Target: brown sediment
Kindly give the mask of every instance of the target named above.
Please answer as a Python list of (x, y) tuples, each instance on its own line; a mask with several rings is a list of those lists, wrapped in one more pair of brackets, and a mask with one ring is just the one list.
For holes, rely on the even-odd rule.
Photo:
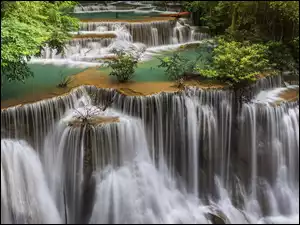
[[(175, 86), (174, 87), (174, 82), (169, 81), (163, 82), (138, 82), (130, 81), (125, 83), (121, 83), (111, 80), (110, 77), (105, 74), (101, 73), (102, 72), (95, 69), (97, 68), (91, 68), (80, 73), (75, 76), (74, 82), (77, 86), (84, 85), (93, 85), (99, 88), (112, 88), (116, 89), (123, 94), (131, 96), (136, 96), (138, 95), (143, 96), (155, 94), (163, 91), (168, 92), (176, 92), (181, 90)], [(195, 86), (201, 88), (222, 88), (225, 86), (220, 84), (216, 84), (202, 83), (198, 81), (186, 81), (184, 84), (187, 86)]]
[(264, 77), (266, 77), (275, 75), (273, 71), (267, 71), (257, 74), (256, 79), (266, 78)]
[(101, 34), (78, 34), (73, 36), (73, 39), (91, 38), (116, 38), (116, 34), (112, 33), (105, 33)]
[(285, 100), (286, 101), (296, 101), (299, 97), (299, 89), (290, 89), (288, 90), (287, 90), (283, 92), (280, 95), (279, 93), (279, 97)]
[(280, 93), (278, 97), (282, 99), (280, 100), (278, 100), (270, 104), (273, 106), (277, 106), (284, 102), (294, 102), (298, 100), (299, 98), (299, 88), (297, 89), (289, 89), (281, 93)]
[[(99, 88), (112, 88), (117, 90), (121, 93), (125, 95), (132, 96), (143, 96), (155, 94), (162, 92), (177, 92), (181, 90), (180, 88), (176, 87), (173, 82), (138, 82), (130, 81), (125, 83), (121, 83), (114, 81), (107, 75), (100, 71), (95, 68), (90, 68), (75, 75), (68, 87), (64, 88), (53, 88), (53, 90), (48, 92), (31, 94), (18, 99), (13, 99), (1, 101), (1, 109), (3, 109), (21, 104), (26, 104), (50, 98), (67, 94), (74, 88), (83, 85), (91, 85), (95, 86)], [(224, 88), (224, 85), (220, 84), (215, 84), (190, 80), (190, 81), (183, 82), (185, 86), (193, 86), (204, 89), (211, 88)]]
[(106, 56), (99, 58), (96, 59), (103, 60), (110, 60), (117, 59), (117, 56), (111, 55), (113, 56)]
[(140, 23), (146, 22), (144, 23), (150, 22), (163, 21), (174, 20), (177, 18), (173, 17), (148, 17), (144, 18), (130, 20), (122, 19), (110, 19), (100, 18), (96, 18), (80, 19), (81, 22), (120, 22), (133, 23), (142, 22)]
[(32, 103), (46, 99), (52, 98), (53, 97), (62, 96), (68, 94), (71, 89), (73, 88), (69, 87), (63, 88), (58, 88), (54, 87), (52, 91), (40, 93), (30, 94), (25, 95), (24, 97), (20, 98), (5, 100), (1, 101), (1, 109), (4, 109), (10, 107), (16, 106), (20, 106), (26, 104)]
[(187, 17), (191, 14), (188, 12), (181, 12), (177, 13), (173, 13), (165, 14), (161, 14), (158, 16), (165, 17), (174, 17), (178, 18), (183, 17)]

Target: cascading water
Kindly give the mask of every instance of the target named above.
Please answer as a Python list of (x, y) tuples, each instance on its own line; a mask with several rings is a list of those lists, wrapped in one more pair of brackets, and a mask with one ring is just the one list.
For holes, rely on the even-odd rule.
[[(125, 26), (126, 28), (132, 36), (134, 42), (138, 42), (143, 43), (148, 46), (155, 46), (173, 44), (181, 43), (185, 43), (190, 41), (203, 40), (200, 38), (206, 38), (194, 34), (192, 38), (192, 33), (194, 33), (193, 28), (186, 24), (184, 20), (175, 21), (171, 20), (169, 21), (163, 21), (141, 22), (128, 23), (124, 22), (85, 22), (81, 24), (81, 31), (95, 32), (99, 26), (104, 26), (108, 28), (108, 31), (114, 31), (116, 24), (121, 26)], [(153, 35), (153, 30), (157, 30), (157, 34)], [(155, 43), (155, 39), (157, 39), (158, 43)]]
[[(199, 223), (206, 223), (209, 221), (204, 216), (205, 209), (198, 206), (198, 201), (187, 200), (188, 195), (181, 192), (177, 189), (175, 181), (170, 178), (167, 169), (161, 170), (156, 168), (148, 150), (146, 138), (142, 124), (139, 120), (133, 119), (127, 119), (113, 128), (104, 128), (107, 133), (107, 137), (112, 141), (107, 145), (113, 144), (119, 147), (113, 149), (109, 148), (105, 148), (113, 151), (113, 155), (118, 148), (118, 160), (121, 165), (117, 166), (107, 166), (94, 176), (97, 182), (95, 203), (90, 223), (151, 223), (178, 223), (182, 222)], [(95, 138), (99, 137), (97, 131)]]
[[(103, 65), (105, 58), (113, 55), (111, 52), (113, 48), (129, 50), (133, 47), (139, 50), (146, 49), (144, 60), (152, 59), (152, 47), (156, 48), (156, 51), (165, 50), (169, 48), (174, 49), (178, 48), (182, 44), (186, 44), (203, 40), (208, 38), (208, 35), (201, 32), (191, 25), (189, 20), (181, 18), (177, 20), (163, 18), (160, 20), (157, 18), (152, 21), (150, 16), (144, 20), (139, 21), (141, 22), (119, 21), (110, 22), (104, 21), (100, 22), (92, 21), (82, 21), (80, 24), (80, 32), (72, 32), (74, 38), (66, 44), (65, 50), (63, 54), (57, 54), (56, 50), (45, 46), (41, 53), (41, 57), (32, 57), (30, 63), (50, 63), (62, 65), (81, 67), (98, 66)], [(86, 12), (91, 14), (99, 12), (110, 13), (127, 13), (147, 15), (153, 13), (161, 14), (168, 13), (176, 13), (156, 10), (154, 5), (152, 6), (147, 3), (121, 2), (111, 2), (106, 5), (102, 4), (98, 4), (80, 5), (74, 9), (75, 16)]]
[(275, 219), (283, 219), (278, 216), (284, 215), (288, 218), (292, 218), (296, 219), (299, 215), (299, 108), (297, 104), (293, 103), (286, 103), (280, 106), (275, 107), (271, 105), (253, 104), (244, 105), (242, 111), (242, 117), (240, 141), (241, 145), (239, 156), (249, 165), (242, 175), (245, 183), (248, 183), (249, 191), (249, 197), (247, 207), (250, 207), (249, 211), (256, 211), (258, 217), (266, 214), (270, 216), (267, 220), (277, 223)]
[[(240, 111), (240, 118), (233, 118), (231, 105), (233, 92), (220, 90), (202, 90), (190, 88), (181, 93), (163, 93), (147, 97), (124, 96), (111, 89), (98, 89), (89, 85), (75, 90), (66, 96), (36, 103), (8, 109), (1, 112), (1, 124), (2, 138), (14, 138), (14, 140), (1, 139), (1, 194), (2, 222), (17, 223), (23, 221), (30, 223), (38, 222), (89, 223), (216, 223), (217, 218), (227, 223), (297, 223), (299, 214), (299, 108), (297, 103), (283, 103), (277, 106), (269, 102), (255, 101), (244, 104)], [(269, 89), (280, 84), (275, 82), (276, 78), (271, 78), (253, 86), (250, 96), (255, 96), (258, 89)], [(239, 143), (238, 152), (232, 151), (232, 125), (234, 119), (239, 119), (239, 137), (234, 137)], [(97, 106), (106, 104), (114, 98), (113, 104), (104, 111)], [(26, 200), (28, 205), (22, 209), (16, 202)], [(15, 139), (25, 139), (35, 150), (31, 149), (25, 142), (20, 143)], [(40, 207), (36, 207), (33, 202), (38, 202)], [(44, 193), (42, 199), (39, 193)]]
[(1, 139), (1, 224), (36, 224), (40, 223), (44, 224), (53, 223), (57, 224), (62, 222), (56, 207), (48, 189), (40, 160), (36, 152), (24, 141), (9, 139)]

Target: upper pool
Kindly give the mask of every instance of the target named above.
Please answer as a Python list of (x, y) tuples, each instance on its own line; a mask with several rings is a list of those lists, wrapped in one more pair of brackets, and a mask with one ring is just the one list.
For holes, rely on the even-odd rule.
[(138, 11), (106, 11), (102, 12), (98, 12), (80, 13), (74, 13), (74, 17), (75, 16), (80, 19), (118, 19), (131, 20), (147, 18), (151, 17), (155, 17), (161, 15), (161, 13), (156, 11), (142, 11), (144, 12)]

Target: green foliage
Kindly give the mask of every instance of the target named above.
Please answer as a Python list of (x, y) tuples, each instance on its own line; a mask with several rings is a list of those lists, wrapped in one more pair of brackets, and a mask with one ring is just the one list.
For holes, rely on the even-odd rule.
[(187, 60), (179, 55), (179, 53), (172, 53), (174, 54), (170, 57), (158, 58), (160, 60), (161, 64), (157, 66), (160, 67), (165, 68), (165, 72), (170, 80), (176, 80), (180, 79), (183, 75), (185, 71), (185, 67)]
[[(197, 46), (198, 55), (195, 60), (190, 60), (181, 56), (179, 53), (174, 52), (172, 56), (170, 57), (161, 58), (157, 57), (161, 64), (157, 66), (160, 67), (165, 68), (165, 72), (171, 81), (172, 80), (178, 80), (184, 77), (185, 73), (192, 73), (196, 72), (197, 64), (200, 60), (203, 64), (205, 63), (209, 63), (203, 55), (203, 52), (207, 52), (209, 54), (212, 50), (213, 43), (209, 40), (207, 40), (200, 44), (197, 44), (196, 48)], [(196, 46), (192, 44), (190, 45), (184, 45), (179, 48), (181, 49), (187, 49)]]
[[(208, 40), (200, 44), (198, 44), (198, 55), (195, 60), (190, 60), (181, 56), (178, 52), (174, 52), (172, 56), (168, 57), (161, 58), (157, 57), (160, 62), (159, 66), (157, 67), (165, 68), (165, 72), (170, 80), (179, 80), (184, 77), (185, 73), (193, 73), (195, 72), (197, 67), (197, 63), (202, 62), (202, 64), (206, 64), (210, 62), (203, 56), (203, 52), (207, 52), (208, 54), (213, 50), (212, 45), (213, 43)], [(181, 46), (180, 49), (187, 49), (190, 47), (188, 46)]]
[[(268, 51), (268, 58), (272, 67), (277, 70), (282, 71), (280, 72), (289, 71), (293, 73), (298, 73), (295, 71), (299, 70), (299, 56), (294, 57), (293, 56), (293, 51), (297, 51), (291, 42), (291, 46), (286, 45), (281, 42), (275, 42), (271, 41), (267, 43)], [(297, 57), (298, 57), (298, 61), (297, 62)]]
[(186, 9), (192, 12), (200, 12), (199, 18), (203, 26), (208, 26), (212, 33), (216, 35), (224, 34), (225, 30), (229, 34), (234, 36), (235, 40), (242, 41), (246, 40), (257, 41), (266, 41), (271, 40), (288, 42), (300, 35), (299, 34), (299, 1), (191, 1), (185, 3)]
[(227, 14), (223, 13), (223, 12), (220, 7), (224, 5), (219, 5), (219, 1), (186, 1), (185, 0), (184, 5), (185, 10), (187, 10), (191, 12), (197, 12), (199, 13), (199, 17), (200, 23), (202, 26), (206, 26), (210, 29), (209, 30), (212, 35), (216, 35), (224, 32), (226, 28), (230, 25), (228, 21), (228, 12), (227, 10)]
[[(246, 83), (255, 80), (256, 74), (268, 65), (269, 68), (282, 71), (290, 71), (299, 74), (299, 1), (193, 1), (185, 2), (186, 9), (192, 12), (197, 12), (202, 25), (208, 27), (212, 34), (223, 38), (214, 52), (212, 67), (201, 71), (206, 77), (217, 77), (226, 81), (234, 85), (240, 83)], [(255, 44), (251, 46), (248, 41)], [(262, 61), (258, 60), (262, 57)]]
[(182, 79), (186, 72), (187, 73), (191, 73), (195, 72), (197, 66), (197, 62), (203, 57), (200, 53), (198, 56), (195, 60), (189, 60), (180, 56), (180, 54), (175, 52), (171, 57), (159, 58), (157, 59), (159, 59), (161, 63), (161, 64), (157, 66), (160, 67), (165, 68), (165, 72), (170, 80), (177, 80)]
[(1, 79), (2, 77), (1, 87), (3, 86), (5, 82), (10, 82), (14, 80), (24, 82), (24, 80), (28, 77), (33, 76), (33, 73), (28, 66), (25, 60), (23, 59), (18, 60), (20, 61), (11, 62), (6, 65), (8, 66), (1, 66)]
[(297, 1), (270, 1), (269, 3), (271, 8), (278, 11), (282, 17), (292, 21), (300, 23), (299, 22), (299, 2)]
[(235, 88), (236, 87), (246, 85), (253, 82), (257, 79), (259, 74), (267, 69), (268, 64), (267, 55), (267, 47), (263, 45), (259, 44), (251, 44), (248, 42), (243, 43), (234, 41), (228, 42), (222, 39), (218, 39), (218, 46), (214, 49), (213, 53), (212, 64), (209, 68), (202, 69), (198, 69), (201, 75), (206, 77), (220, 80), (227, 83)]
[(299, 36), (295, 38), (289, 43), (288, 44), (288, 45), (291, 51), (291, 53), (295, 62), (296, 67), (298, 71), (299, 74)]
[(1, 57), (1, 71), (8, 79), (6, 80), (15, 80), (24, 81), (24, 79), (32, 74), (25, 63), (34, 55), (39, 55), (41, 50), (45, 45), (58, 50), (58, 53), (63, 52), (64, 48), (65, 42), (71, 38), (69, 32), (78, 30), (79, 26), (79, 20), (70, 16), (69, 14), (73, 8), (78, 3), (70, 1), (55, 2), (43, 1), (17, 1), (13, 2), (1, 2)]
[(137, 66), (140, 59), (141, 55), (142, 52), (138, 52), (136, 55), (135, 52), (126, 53), (125, 50), (119, 50), (113, 49), (112, 53), (116, 54), (116, 58), (114, 58), (106, 63), (108, 64), (108, 65), (112, 70), (109, 75), (111, 76), (115, 76), (118, 80), (120, 82), (124, 82), (128, 81), (132, 79), (134, 75), (135, 69)]

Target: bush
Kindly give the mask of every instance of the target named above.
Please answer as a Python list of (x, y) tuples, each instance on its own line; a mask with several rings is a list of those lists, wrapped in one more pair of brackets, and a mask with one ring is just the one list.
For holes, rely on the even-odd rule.
[(157, 59), (159, 59), (161, 63), (158, 67), (162, 67), (165, 68), (165, 72), (170, 80), (177, 80), (182, 79), (186, 72), (187, 73), (192, 73), (196, 71), (197, 66), (197, 62), (201, 59), (203, 60), (202, 58), (203, 54), (198, 54), (197, 58), (194, 60), (190, 60), (185, 58), (181, 56), (177, 53), (175, 51), (171, 57), (159, 58)]
[(126, 82), (132, 79), (134, 75), (135, 69), (136, 68), (141, 56), (141, 52), (134, 52), (126, 53), (125, 50), (119, 50), (113, 49), (112, 53), (116, 54), (116, 58), (112, 58), (111, 60), (107, 62), (108, 65), (112, 70), (109, 75), (111, 76), (115, 76), (119, 82)]
[(248, 42), (240, 42), (232, 41), (228, 42), (223, 39), (218, 39), (218, 45), (213, 51), (212, 64), (208, 67), (204, 69), (198, 69), (201, 75), (206, 77), (220, 80), (227, 83), (232, 86), (246, 85), (250, 83), (255, 81), (262, 72), (266, 70), (268, 65), (267, 52), (267, 46), (259, 44), (251, 44)]
[(73, 78), (72, 80), (73, 77), (65, 75), (64, 76), (62, 69), (60, 72), (60, 81), (57, 86), (59, 88), (64, 88), (68, 87), (68, 85), (72, 82)]
[(268, 49), (268, 57), (271, 64), (273, 68), (282, 72), (287, 71), (293, 72), (294, 74), (297, 69), (299, 70), (299, 66), (298, 63), (293, 55), (293, 52), (292, 52), (294, 48), (292, 46), (290, 47), (280, 42), (275, 42), (271, 41), (267, 43)]
[(174, 53), (171, 57), (159, 58), (157, 59), (159, 59), (161, 63), (161, 64), (157, 66), (160, 67), (166, 68), (165, 71), (165, 72), (170, 80), (176, 80), (180, 79), (183, 75), (185, 71), (185, 66), (184, 66), (187, 60), (181, 57), (178, 53)]

